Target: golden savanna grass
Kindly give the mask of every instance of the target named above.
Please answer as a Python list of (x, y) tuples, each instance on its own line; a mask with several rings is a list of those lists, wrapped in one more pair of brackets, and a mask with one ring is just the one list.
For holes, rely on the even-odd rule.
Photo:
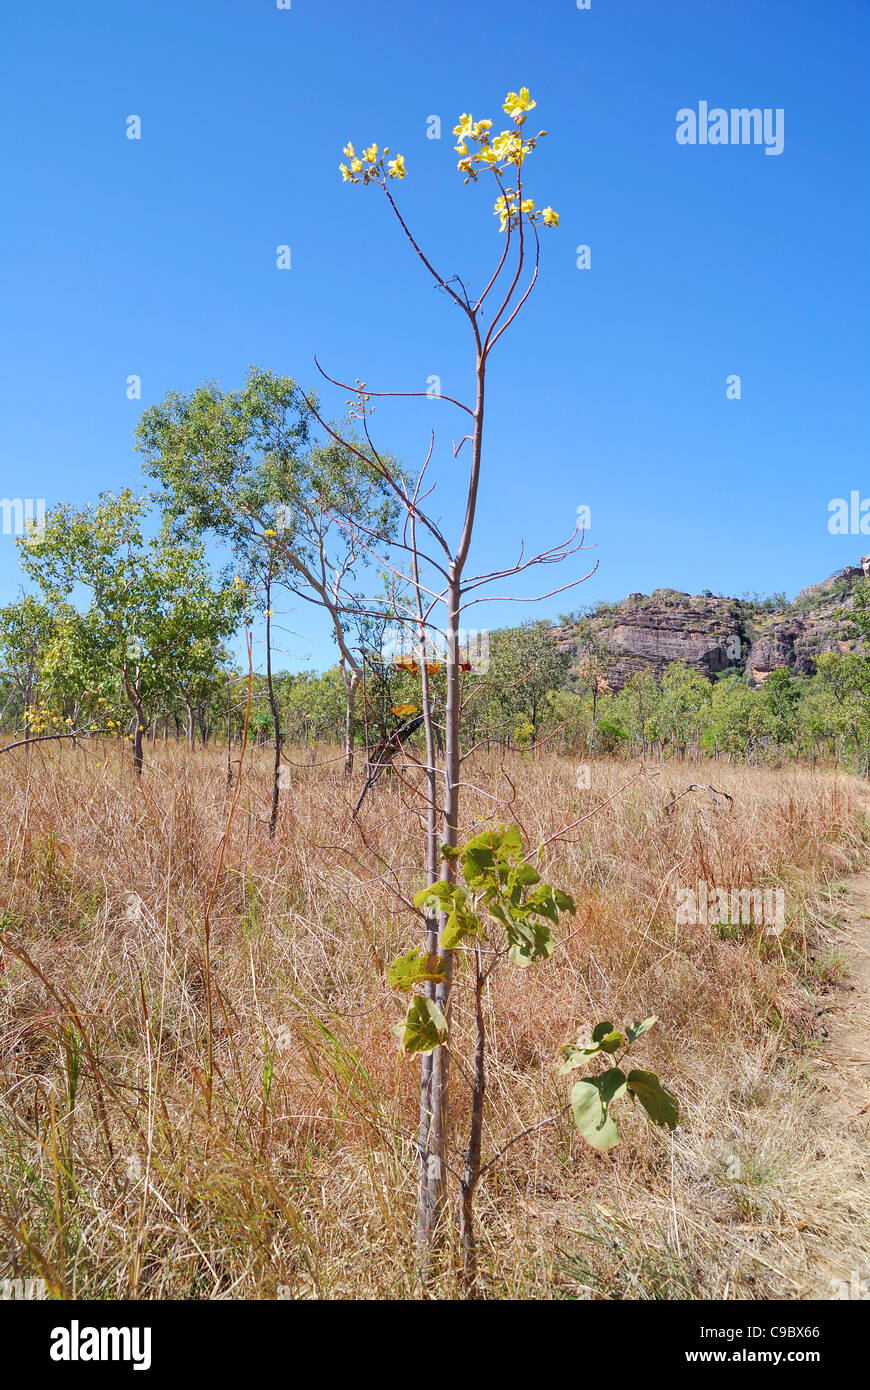
[[(267, 838), (269, 751), (249, 751), (220, 874), (215, 878), (229, 806), (223, 751), (146, 747), (146, 773), (137, 785), (125, 746), (47, 747), (0, 756), (3, 938), (0, 960), (0, 1277), (43, 1277), (54, 1296), (85, 1298), (407, 1297), (414, 1294), (415, 1132), (420, 1061), (399, 1057), (392, 1029), (403, 1008), (384, 978), (390, 961), (420, 938), (404, 902), (423, 883), (414, 776), (384, 778), (354, 825), (350, 790), (329, 750), (294, 757), (274, 843)], [(566, 1116), (518, 1141), (486, 1175), (477, 1200), (483, 1289), (492, 1298), (829, 1298), (831, 1276), (870, 1264), (859, 1138), (826, 1089), (822, 1021), (842, 986), (837, 923), (838, 884), (866, 858), (861, 786), (845, 775), (668, 765), (638, 777), (622, 763), (595, 763), (590, 790), (577, 790), (575, 764), (555, 755), (477, 755), (465, 762), (464, 831), (516, 821), (530, 847), (547, 840), (546, 879), (576, 896), (577, 919), (563, 919), (552, 959), (524, 972), (504, 965), (491, 982), (485, 1162), (517, 1133), (562, 1110), (570, 1083), (552, 1069), (557, 1048), (603, 1018), (620, 1025), (655, 1012), (661, 1023), (639, 1042), (632, 1064), (657, 1070), (679, 1097), (682, 1123), (673, 1136), (623, 1104), (620, 1147), (604, 1155), (583, 1147)], [(673, 891), (697, 884), (783, 886), (790, 929), (781, 937), (676, 924)], [(204, 923), (209, 900), (214, 1074), (209, 1088)], [(466, 995), (456, 990), (453, 1044), (461, 1057), (469, 1037)], [(456, 1070), (456, 1162), (464, 1142), (467, 1088)], [(432, 1294), (457, 1293), (449, 1247)], [(691, 782), (713, 782), (732, 802), (694, 791), (664, 809)]]

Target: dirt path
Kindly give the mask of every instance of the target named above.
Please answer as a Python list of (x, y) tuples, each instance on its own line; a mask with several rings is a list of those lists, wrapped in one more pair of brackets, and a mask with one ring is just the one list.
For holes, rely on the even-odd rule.
[[(841, 904), (839, 942), (847, 961), (842, 983), (828, 996), (829, 1004), (823, 1015), (826, 1044), (816, 1066), (820, 1103), (815, 1119), (821, 1131), (827, 1128), (833, 1141), (838, 1143), (840, 1166), (815, 1212), (828, 1238), (815, 1244), (809, 1267), (817, 1282), (815, 1288), (804, 1290), (804, 1298), (870, 1299), (870, 1235), (867, 1198), (870, 1127), (870, 872), (864, 871), (848, 880)], [(826, 1207), (830, 1225), (820, 1213)]]
[(845, 902), (845, 929), (843, 945), (849, 960), (849, 972), (841, 1000), (829, 1017), (828, 1029), (830, 1041), (824, 1057), (830, 1066), (827, 1082), (849, 1125), (855, 1129), (857, 1136), (866, 1140), (870, 1135), (870, 871), (850, 879)]

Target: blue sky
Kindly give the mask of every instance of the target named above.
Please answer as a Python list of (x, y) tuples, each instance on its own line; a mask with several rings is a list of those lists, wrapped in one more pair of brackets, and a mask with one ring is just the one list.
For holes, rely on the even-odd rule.
[[(565, 0), (409, 4), (391, 0), (294, 0), (288, 12), (269, 0), (149, 0), (133, 5), (5, 0), (0, 28), (6, 68), (0, 102), (3, 186), (0, 494), (80, 503), (141, 478), (132, 439), (139, 411), (171, 389), (187, 391), (206, 378), (234, 387), (252, 362), (315, 383), (314, 352), (339, 377), (415, 391), (437, 374), (448, 394), (469, 396), (472, 363), (466, 325), (414, 260), (376, 190), (343, 186), (337, 168), (343, 143), (375, 140), (405, 154), (409, 176), (398, 188), (404, 213), (440, 268), (480, 285), (501, 248), (489, 190), (464, 187), (449, 132), (462, 111), (498, 117), (506, 90), (527, 84), (539, 103), (530, 124), (549, 130), (526, 174), (532, 196), (559, 209), (561, 228), (545, 235), (541, 282), (531, 305), (491, 359), (485, 470), (473, 567), (482, 571), (568, 536), (580, 503), (592, 507), (591, 552), (563, 566), (562, 583), (599, 561), (598, 573), (571, 596), (485, 611), (490, 626), (666, 585), (694, 592), (795, 591), (870, 551), (870, 537), (829, 534), (828, 501), (870, 488), (867, 472), (867, 74), (870, 7), (866, 0), (592, 1), (588, 12)], [(462, 422), (447, 405), (424, 401), (379, 409), (378, 439), (412, 466), (424, 456), (430, 427), (437, 427), (438, 510), (449, 529), (457, 519), (463, 477), (449, 447)], [(784, 152), (768, 157), (761, 146), (680, 146), (675, 139), (677, 110), (708, 105), (784, 109)], [(328, 664), (333, 649), (312, 608), (284, 606), (287, 664)], [(12, 537), (0, 535), (0, 601), (13, 598), (20, 580)], [(142, 401), (125, 398), (129, 375), (142, 377)], [(292, 247), (292, 270), (276, 269), (278, 245)], [(429, 116), (442, 117), (444, 139), (426, 139)], [(728, 375), (740, 375), (742, 399), (725, 399)], [(126, 139), (127, 116), (141, 117), (142, 140)], [(591, 246), (591, 269), (576, 268), (579, 244)], [(512, 592), (533, 594), (529, 578)]]

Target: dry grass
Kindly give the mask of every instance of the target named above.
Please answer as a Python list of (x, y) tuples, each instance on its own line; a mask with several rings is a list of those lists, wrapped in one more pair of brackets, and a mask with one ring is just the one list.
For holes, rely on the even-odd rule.
[[(415, 940), (415, 924), (400, 899), (421, 885), (421, 839), (412, 801), (396, 777), (385, 782), (354, 827), (338, 762), (294, 769), (274, 844), (266, 836), (268, 753), (251, 754), (211, 909), (215, 1076), (208, 1098), (203, 924), (228, 807), (221, 754), (156, 748), (137, 787), (124, 749), (57, 749), (0, 758), (1, 918), (11, 949), (0, 953), (0, 1277), (42, 1276), (56, 1295), (82, 1298), (403, 1297), (413, 1294), (414, 1140), (419, 1063), (398, 1058), (391, 1030), (401, 1006), (385, 985), (385, 966)], [(578, 791), (569, 761), (516, 757), (469, 760), (465, 827), (513, 819), (533, 846), (601, 802), (606, 805), (548, 848), (547, 879), (575, 893), (579, 916), (546, 966), (497, 975), (489, 988), (492, 1025), (486, 1145), (491, 1155), (516, 1132), (561, 1109), (568, 1089), (551, 1065), (558, 1045), (602, 1017), (620, 1023), (655, 1012), (662, 1023), (639, 1044), (637, 1065), (655, 1067), (680, 1097), (683, 1122), (673, 1137), (626, 1109), (622, 1145), (606, 1156), (582, 1147), (565, 1120), (518, 1142), (483, 1182), (478, 1204), (482, 1266), (489, 1297), (722, 1298), (827, 1297), (831, 1271), (867, 1268), (867, 1197), (856, 1138), (845, 1121), (836, 1124), (818, 1074), (815, 1018), (842, 975), (835, 921), (818, 910), (866, 851), (859, 787), (844, 775), (669, 767), (616, 793), (629, 775), (620, 764), (596, 764), (591, 791)], [(673, 890), (703, 880), (720, 886), (783, 885), (790, 928), (783, 938), (674, 925)], [(730, 811), (695, 793), (662, 810), (693, 778), (708, 778), (735, 798)], [(456, 993), (455, 1047), (467, 1037), (463, 992)], [(449, 1261), (434, 1292), (456, 1293)]]

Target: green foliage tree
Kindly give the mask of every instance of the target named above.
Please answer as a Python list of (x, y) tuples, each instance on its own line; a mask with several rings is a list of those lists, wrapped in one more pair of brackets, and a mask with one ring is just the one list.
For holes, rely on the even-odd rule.
[(833, 652), (822, 654), (817, 661), (817, 672), (821, 685), (833, 702), (839, 716), (834, 722), (852, 736), (856, 757), (856, 771), (865, 777), (870, 775), (870, 660), (862, 654), (852, 652), (844, 653)]
[(608, 708), (608, 720), (625, 730), (642, 757), (646, 757), (649, 745), (654, 740), (662, 699), (660, 688), (653, 675), (647, 671), (641, 671), (632, 676), (613, 699)]
[(500, 714), (504, 732), (516, 734), (523, 725), (528, 725), (528, 739), (534, 744), (550, 706), (548, 696), (564, 682), (569, 664), (569, 657), (559, 651), (552, 639), (549, 622), (529, 620), (519, 626), (493, 633), (490, 639), (490, 655), (487, 682), (493, 703)]
[(266, 619), (266, 672), (275, 740), (270, 833), (274, 835), (279, 801), (282, 730), (272, 671), (273, 588), (279, 587), (325, 609), (330, 619), (345, 687), (345, 750), (348, 775), (352, 771), (355, 703), (363, 668), (348, 636), (348, 616), (361, 607), (362, 597), (354, 587), (356, 572), (368, 562), (372, 536), (389, 539), (397, 517), (397, 500), (358, 439), (330, 435), (319, 443), (312, 438), (313, 417), (306, 397), (292, 379), (251, 367), (241, 389), (226, 392), (209, 382), (188, 395), (173, 393), (143, 413), (137, 434), (147, 473), (160, 483), (159, 502), (173, 530), (211, 531), (228, 544), (245, 585), (263, 596)]
[(78, 508), (63, 504), (47, 514), (44, 538), (22, 545), (22, 565), (29, 577), (39, 585), (48, 605), (64, 604), (81, 588), (90, 595), (90, 605), (80, 621), (65, 627), (67, 675), (88, 692), (116, 682), (132, 714), (133, 766), (139, 774), (143, 765), (142, 738), (151, 710), (192, 663), (198, 671), (208, 650), (216, 664), (223, 658), (222, 640), (237, 628), (240, 604), (238, 591), (231, 586), (214, 587), (200, 546), (189, 538), (178, 542), (163, 531), (148, 540), (142, 534), (147, 503), (126, 489), (117, 495), (102, 494), (98, 504)]
[(691, 748), (697, 748), (708, 721), (712, 695), (711, 683), (700, 673), (683, 662), (674, 662), (668, 666), (662, 678), (658, 705), (653, 720), (653, 738), (663, 746), (683, 756)]
[(31, 595), (25, 595), (15, 602), (0, 608), (0, 665), (11, 681), (12, 688), (18, 695), (22, 709), (25, 738), (30, 732), (33, 711), (39, 694), (40, 678), (44, 672), (48, 651), (55, 633), (57, 619), (48, 605)]

